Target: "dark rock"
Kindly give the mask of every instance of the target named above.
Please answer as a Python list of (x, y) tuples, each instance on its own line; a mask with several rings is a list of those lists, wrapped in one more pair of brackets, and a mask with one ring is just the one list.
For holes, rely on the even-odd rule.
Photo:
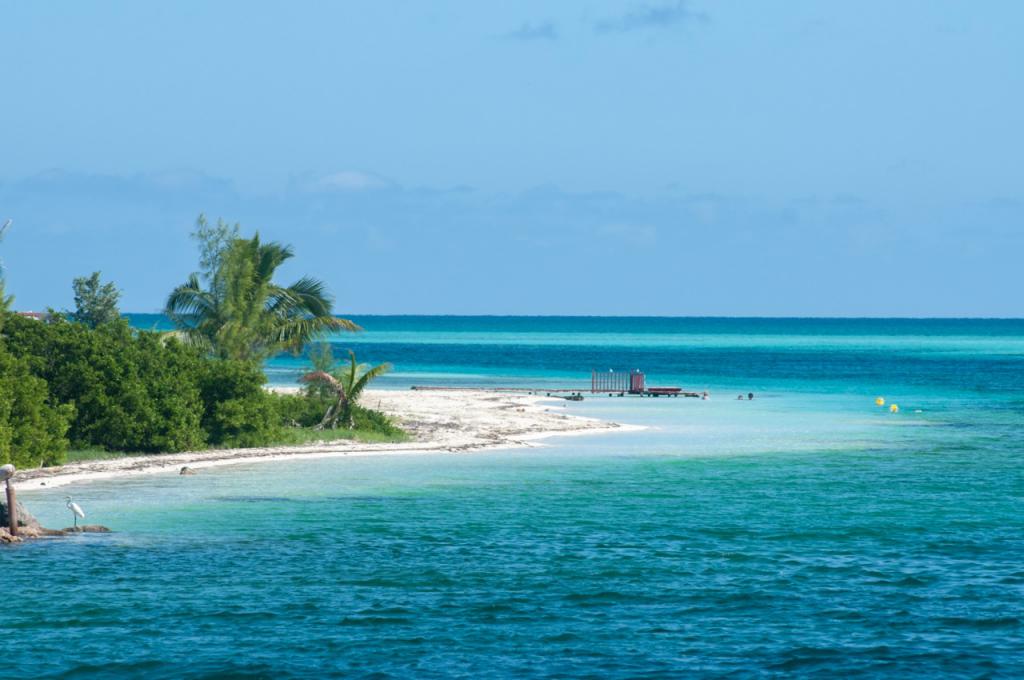
[(110, 533), (111, 531), (109, 528), (102, 525), (80, 525), (77, 526), (65, 528), (59, 532), (65, 534), (76, 533)]

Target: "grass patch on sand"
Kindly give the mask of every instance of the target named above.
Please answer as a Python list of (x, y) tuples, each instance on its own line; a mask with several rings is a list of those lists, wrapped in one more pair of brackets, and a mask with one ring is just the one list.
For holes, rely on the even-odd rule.
[(67, 452), (65, 464), (91, 461), (119, 459), (136, 455), (148, 455), (146, 454), (135, 454), (119, 451), (109, 451), (98, 448), (86, 448), (84, 449), (72, 449)]
[[(410, 436), (405, 432), (397, 428), (387, 432), (371, 429), (349, 429), (317, 430), (306, 427), (286, 427), (281, 429), (279, 436), (266, 445), (276, 447), (310, 445), (340, 441), (348, 441), (362, 443), (400, 443), (410, 441)], [(84, 448), (67, 451), (66, 464), (110, 460), (136, 456), (148, 456), (157, 457), (168, 454), (137, 453), (118, 451), (108, 451), (97, 448)]]
[(398, 443), (410, 441), (410, 436), (405, 432), (397, 429), (390, 432), (384, 432), (368, 429), (333, 429), (317, 430), (310, 428), (292, 428), (284, 428), (275, 446), (296, 446), (308, 444), (325, 443), (336, 441), (352, 441), (366, 443)]

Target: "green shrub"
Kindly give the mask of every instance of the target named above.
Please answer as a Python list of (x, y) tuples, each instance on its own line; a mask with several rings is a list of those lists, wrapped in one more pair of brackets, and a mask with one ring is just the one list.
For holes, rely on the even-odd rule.
[(265, 377), (257, 364), (214, 360), (172, 338), (145, 331), (132, 331), (123, 320), (94, 329), (59, 319), (50, 324), (11, 316), (4, 329), (5, 342), (12, 355), (23, 358), (31, 373), (45, 381), (50, 403), (74, 405), (74, 414), (68, 435), (76, 448), (100, 447), (116, 451), (161, 452), (195, 449), (208, 444), (219, 446), (255, 446), (273, 442), (280, 421), (273, 403), (262, 388)]
[(37, 467), (43, 465), (56, 465), (63, 462), (68, 446), (68, 441), (65, 437), (75, 410), (69, 405), (51, 406), (46, 383), (41, 379), (32, 375), (27, 362), (17, 359), (0, 347), (0, 463), (12, 463), (19, 467)]
[(272, 395), (262, 389), (266, 379), (259, 367), (250, 362), (221, 359), (208, 359), (204, 363), (199, 383), (204, 409), (202, 423), (210, 445), (228, 447), (249, 447), (267, 445), (275, 440), (280, 430), (280, 416)]
[[(50, 324), (11, 315), (5, 317), (0, 351), (6, 351), (0, 364), (0, 458), (27, 466), (61, 463), (69, 441), (75, 449), (103, 449), (108, 451), (165, 452), (195, 449), (206, 446), (229, 447), (264, 446), (291, 440), (284, 433), (317, 426), (332, 401), (315, 394), (281, 395), (265, 392), (265, 375), (257, 363), (213, 358), (170, 337), (131, 329), (122, 320), (93, 328), (58, 318)], [(354, 429), (387, 439), (404, 435), (385, 415), (356, 406), (353, 410)]]
[(354, 425), (354, 429), (362, 431), (374, 432), (380, 434), (390, 436), (396, 436), (403, 435), (405, 431), (393, 424), (390, 418), (381, 412), (355, 405), (352, 410)]
[[(281, 424), (286, 427), (315, 427), (320, 423), (327, 410), (334, 402), (334, 398), (321, 396), (312, 390), (296, 394), (276, 394), (275, 398)], [(366, 433), (371, 432), (391, 437), (397, 437), (404, 434), (403, 430), (393, 424), (390, 418), (378, 411), (354, 405), (352, 411), (354, 425), (353, 429)]]
[(327, 409), (332, 402), (328, 399), (318, 397), (303, 393), (301, 394), (276, 394), (275, 399), (280, 423), (286, 427), (313, 427), (320, 423)]
[(76, 447), (100, 446), (107, 449), (146, 452), (179, 451), (200, 447), (206, 438), (201, 426), (202, 403), (193, 376), (201, 369), (202, 359), (196, 352), (174, 341), (164, 342), (157, 334), (132, 331), (123, 320), (95, 329), (61, 320), (45, 323), (14, 317), (3, 330), (10, 353), (26, 358), (35, 374), (46, 382), (52, 403), (73, 404), (76, 411), (68, 435)]

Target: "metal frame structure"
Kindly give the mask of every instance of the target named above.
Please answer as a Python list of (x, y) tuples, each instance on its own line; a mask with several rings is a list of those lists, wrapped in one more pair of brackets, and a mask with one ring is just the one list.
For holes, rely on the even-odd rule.
[(616, 393), (643, 394), (646, 389), (646, 381), (644, 373), (637, 369), (632, 371), (617, 371), (611, 370), (607, 372), (592, 370), (592, 380), (591, 393)]

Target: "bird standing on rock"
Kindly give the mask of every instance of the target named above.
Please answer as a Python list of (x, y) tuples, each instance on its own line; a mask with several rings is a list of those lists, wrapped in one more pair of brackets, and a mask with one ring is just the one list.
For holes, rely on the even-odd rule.
[(74, 525), (77, 529), (77, 518), (85, 518), (85, 514), (81, 507), (77, 503), (73, 502), (72, 496), (66, 496), (66, 507), (73, 513)]

